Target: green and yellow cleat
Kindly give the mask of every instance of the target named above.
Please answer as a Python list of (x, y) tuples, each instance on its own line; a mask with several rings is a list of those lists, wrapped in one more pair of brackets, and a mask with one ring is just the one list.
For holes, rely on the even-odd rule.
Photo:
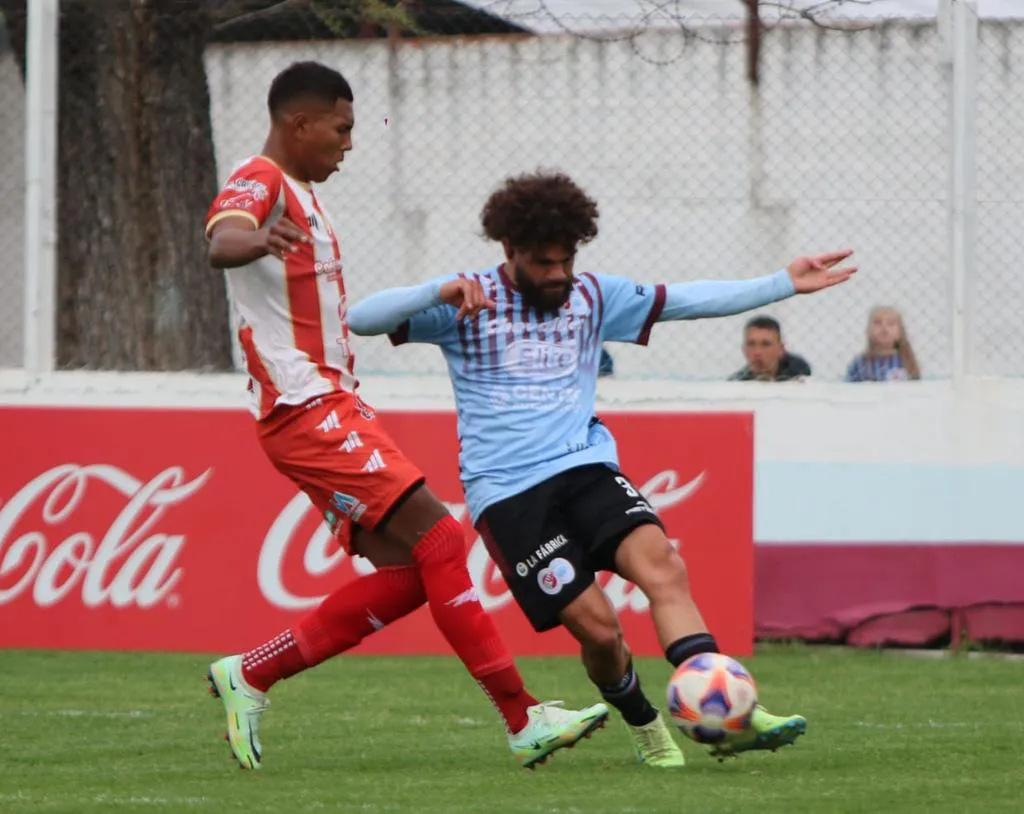
[(712, 747), (709, 754), (721, 761), (747, 751), (760, 750), (775, 751), (781, 747), (795, 743), (798, 738), (806, 733), (807, 721), (802, 716), (796, 715), (786, 717), (771, 715), (759, 704), (753, 712), (750, 728), (742, 734), (734, 736)]
[(638, 763), (658, 768), (676, 768), (685, 766), (685, 757), (659, 713), (655, 720), (643, 726), (626, 725), (632, 739)]
[(262, 751), (258, 735), (260, 717), (270, 704), (265, 694), (249, 686), (243, 679), (241, 669), (242, 657), (237, 655), (223, 658), (210, 665), (208, 676), (210, 694), (222, 701), (227, 716), (227, 732), (225, 736), (234, 756), (241, 768), (255, 770), (261, 767)]
[(528, 710), (528, 724), (523, 730), (509, 736), (509, 744), (514, 756), (524, 768), (532, 769), (544, 763), (553, 752), (563, 748), (571, 748), (583, 738), (589, 738), (594, 731), (603, 727), (608, 719), (609, 711), (606, 705), (599, 703), (580, 711), (564, 709), (561, 701), (550, 701), (531, 706)]

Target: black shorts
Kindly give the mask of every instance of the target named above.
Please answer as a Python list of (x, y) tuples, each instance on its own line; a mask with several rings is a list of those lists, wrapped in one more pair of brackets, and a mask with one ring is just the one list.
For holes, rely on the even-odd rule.
[(560, 612), (593, 583), (597, 571), (615, 571), (615, 554), (622, 540), (635, 528), (649, 523), (664, 528), (655, 511), (627, 478), (604, 464), (593, 464), (568, 470), (521, 493), (489, 506), (478, 520), (477, 527), (492, 559), (500, 569), (517, 603), (538, 632), (558, 626)]

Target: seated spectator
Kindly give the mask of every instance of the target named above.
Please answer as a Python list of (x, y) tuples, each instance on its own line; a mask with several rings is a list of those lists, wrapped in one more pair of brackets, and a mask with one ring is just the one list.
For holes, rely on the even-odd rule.
[(900, 312), (894, 308), (879, 306), (870, 310), (867, 331), (867, 345), (863, 353), (854, 358), (847, 370), (846, 382), (878, 382), (920, 379), (921, 375), (914, 351), (908, 338)]
[(781, 337), (781, 327), (778, 321), (768, 316), (756, 316), (748, 321), (744, 330), (743, 351), (748, 364), (731, 376), (729, 380), (752, 381), (782, 381), (793, 380), (811, 375), (811, 367), (805, 359), (786, 350)]

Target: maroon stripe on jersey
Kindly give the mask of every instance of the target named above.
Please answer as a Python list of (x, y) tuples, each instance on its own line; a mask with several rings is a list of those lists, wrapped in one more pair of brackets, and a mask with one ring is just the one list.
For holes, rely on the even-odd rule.
[(504, 316), (507, 329), (506, 343), (506, 347), (510, 345), (514, 340), (514, 321), (515, 299), (516, 294), (512, 289), (506, 286), (504, 292), (505, 301)]
[(599, 334), (603, 323), (604, 312), (603, 293), (599, 284), (592, 274), (588, 272), (583, 274), (593, 285), (597, 296), (598, 308), (598, 312), (596, 332)]
[[(482, 346), (481, 325), (484, 321), (484, 314), (479, 314), (470, 320), (470, 333), (473, 345), (473, 350), (476, 368), (479, 369), (483, 366), (483, 355)], [(479, 275), (475, 274), (471, 276), (474, 282), (481, 283)]]
[(545, 321), (546, 313), (540, 309), (535, 309), (534, 314), (535, 313), (537, 337), (540, 341), (545, 341), (545, 331), (542, 326)]
[(593, 334), (594, 322), (594, 304), (592, 296), (586, 285), (581, 283), (580, 290), (588, 306), (588, 313), (586, 321), (587, 332), (583, 337), (584, 344), (589, 342)]
[(516, 289), (509, 277), (506, 270), (506, 264), (500, 264), (497, 271), (499, 280), (509, 292), (515, 292)]
[(482, 314), (483, 320), (483, 329), (487, 335), (488, 357), (489, 364), (492, 370), (496, 368), (498, 363), (497, 315), (499, 304), (499, 288), (493, 278), (486, 279), (485, 293), (495, 304), (495, 311), (486, 311)]
[(643, 327), (639, 335), (636, 340), (636, 344), (644, 346), (648, 344), (653, 325), (657, 322), (661, 315), (666, 301), (667, 291), (664, 284), (657, 284), (655, 287), (655, 298)]
[[(457, 321), (457, 329), (462, 351), (462, 355), (468, 366), (470, 360), (469, 345), (469, 338), (467, 332), (467, 319), (462, 319)], [(459, 276), (460, 279), (465, 279), (465, 275), (460, 273)]]
[(522, 338), (525, 339), (529, 338), (531, 325), (530, 324), (530, 316), (531, 310), (527, 305), (524, 299), (520, 295), (518, 306), (519, 313), (517, 319), (522, 325)]

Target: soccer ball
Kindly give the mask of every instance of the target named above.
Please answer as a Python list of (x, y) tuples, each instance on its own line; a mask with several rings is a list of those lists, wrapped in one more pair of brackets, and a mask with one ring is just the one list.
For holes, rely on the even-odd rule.
[(677, 668), (668, 683), (667, 702), (671, 716), (683, 733), (698, 743), (715, 744), (745, 731), (750, 725), (751, 717), (757, 703), (757, 690), (752, 676), (740, 663), (724, 655), (712, 653), (701, 653), (690, 658)]

